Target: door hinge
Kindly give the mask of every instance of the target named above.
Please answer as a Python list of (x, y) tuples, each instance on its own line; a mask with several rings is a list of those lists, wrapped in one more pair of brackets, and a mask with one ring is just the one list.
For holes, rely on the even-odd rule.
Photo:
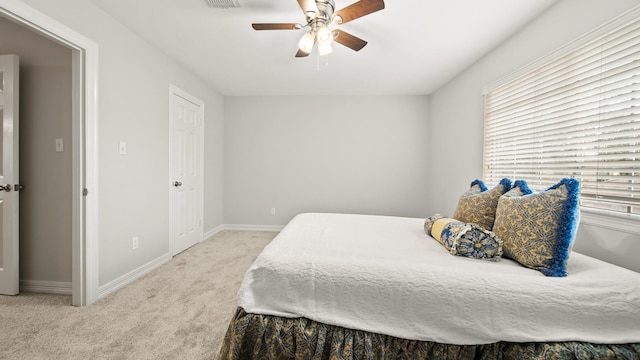
[(88, 194), (88, 190), (87, 188), (83, 188), (82, 194), (83, 196), (87, 196)]

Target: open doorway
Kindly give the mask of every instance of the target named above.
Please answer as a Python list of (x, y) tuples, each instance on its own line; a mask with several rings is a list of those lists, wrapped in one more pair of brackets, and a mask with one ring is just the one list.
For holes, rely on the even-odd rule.
[[(65, 48), (70, 52), (71, 68), (70, 90), (71, 96), (70, 118), (71, 120), (69, 140), (66, 145), (70, 152), (70, 167), (66, 170), (70, 175), (70, 191), (67, 199), (70, 203), (70, 218), (71, 252), (70, 256), (71, 268), (71, 284), (72, 304), (78, 306), (87, 305), (97, 300), (98, 288), (98, 259), (97, 255), (98, 239), (97, 198), (98, 193), (97, 172), (96, 132), (97, 118), (97, 46), (94, 42), (71, 30), (32, 8), (18, 1), (0, 0), (0, 16), (37, 34)], [(63, 290), (69, 286), (67, 281), (63, 281), (58, 284), (54, 281), (47, 285)], [(64, 135), (58, 138), (54, 136), (53, 150), (57, 150), (59, 143), (57, 139), (62, 139), (62, 154), (65, 146)]]
[(26, 187), (20, 194), (19, 216), (20, 220), (19, 263), (20, 291), (42, 292), (72, 295), (72, 243), (71, 174), (72, 82), (72, 71), (71, 50), (42, 36), (19, 24), (0, 17), (0, 34), (12, 34), (3, 38), (0, 44), (0, 54), (16, 54), (20, 59), (19, 128), (19, 155), (20, 183)]

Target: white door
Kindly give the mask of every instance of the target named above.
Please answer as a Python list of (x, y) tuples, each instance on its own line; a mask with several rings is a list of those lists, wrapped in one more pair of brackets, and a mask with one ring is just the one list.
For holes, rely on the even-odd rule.
[(7, 295), (16, 295), (19, 291), (19, 245), (18, 241), (19, 219), (19, 194), (18, 181), (19, 177), (18, 164), (18, 105), (19, 83), (19, 57), (14, 55), (0, 55), (0, 118), (2, 122), (2, 133), (0, 150), (2, 155), (0, 169), (0, 227), (0, 294)]
[(202, 187), (203, 125), (203, 110), (204, 104), (199, 100), (172, 86), (170, 90), (170, 104), (171, 142), (170, 146), (171, 154), (171, 197), (170, 214), (171, 242), (170, 246), (172, 257), (201, 241), (203, 234), (202, 227), (203, 199)]

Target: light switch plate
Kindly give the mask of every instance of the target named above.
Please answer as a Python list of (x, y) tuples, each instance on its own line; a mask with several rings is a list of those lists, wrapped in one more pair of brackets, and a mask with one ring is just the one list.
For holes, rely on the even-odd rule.
[(119, 154), (122, 155), (126, 155), (127, 151), (127, 149), (126, 142), (122, 141), (120, 141), (119, 144)]
[(55, 139), (55, 151), (58, 152), (63, 152), (64, 150), (63, 140), (62, 138), (59, 138)]

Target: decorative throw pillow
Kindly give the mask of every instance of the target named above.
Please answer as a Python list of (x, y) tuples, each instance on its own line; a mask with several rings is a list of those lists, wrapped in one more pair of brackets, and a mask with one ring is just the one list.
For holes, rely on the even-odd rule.
[(426, 218), (424, 228), (426, 233), (431, 236), (443, 245), (452, 255), (456, 255), (480, 259), (484, 259), (496, 261), (499, 260), (503, 253), (502, 246), (502, 240), (493, 233), (474, 224), (461, 222), (455, 219), (446, 218), (439, 214), (437, 214), (432, 217)]
[(542, 192), (535, 193), (531, 191), (524, 180), (519, 180), (514, 183), (513, 189), (502, 196), (498, 203), (493, 231), (503, 240), (504, 255), (527, 267), (538, 270), (547, 276), (562, 277), (566, 276), (566, 263), (576, 234), (579, 221), (579, 182), (574, 179), (566, 178)]
[(492, 230), (493, 227), (498, 200), (502, 195), (511, 189), (511, 181), (507, 178), (503, 178), (497, 186), (489, 190), (481, 180), (474, 180), (469, 187), (471, 188), (460, 197), (458, 205), (454, 213), (453, 218), (465, 223), (474, 223), (487, 230)]
[(436, 214), (433, 216), (429, 217), (425, 219), (424, 228), (425, 233), (430, 236), (432, 236), (431, 230), (435, 221), (445, 218), (446, 217), (440, 214)]

